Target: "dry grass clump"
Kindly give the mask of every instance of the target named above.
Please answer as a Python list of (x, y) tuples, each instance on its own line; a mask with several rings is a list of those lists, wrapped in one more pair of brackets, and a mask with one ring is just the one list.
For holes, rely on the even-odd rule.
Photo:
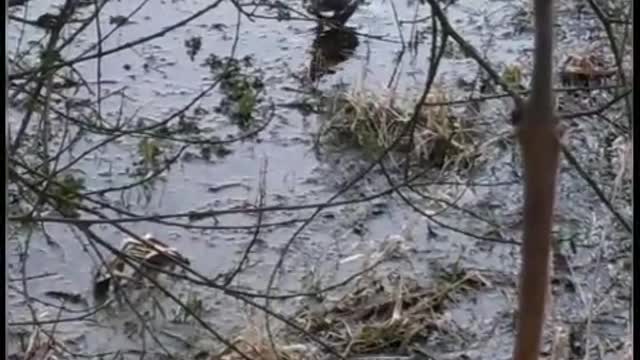
[[(314, 344), (300, 343), (293, 343), (285, 339), (285, 337), (274, 335), (274, 342), (275, 347), (272, 346), (261, 320), (262, 316), (258, 314), (248, 319), (248, 326), (242, 334), (234, 339), (233, 343), (242, 353), (255, 360), (311, 360), (320, 359), (320, 354)], [(237, 360), (244, 359), (241, 355), (229, 348), (216, 356), (212, 356), (209, 360)]]
[[(309, 333), (331, 346), (345, 357), (360, 356), (375, 356), (382, 353), (399, 355), (411, 353), (411, 346), (435, 333), (445, 333), (453, 331), (447, 324), (447, 308), (462, 295), (486, 285), (486, 281), (478, 274), (474, 272), (459, 271), (446, 277), (439, 276), (432, 286), (424, 287), (411, 278), (400, 276), (380, 276), (372, 274), (360, 279), (353, 289), (336, 300), (326, 302), (312, 309), (306, 307), (295, 315), (295, 321)], [(257, 360), (317, 360), (330, 358), (331, 355), (294, 329), (285, 328), (273, 333), (274, 348), (260, 323), (263, 317), (259, 314), (248, 319), (249, 327), (232, 342), (237, 348), (250, 358)], [(243, 358), (230, 348), (218, 355), (211, 356), (209, 360), (235, 360)]]
[(301, 312), (297, 320), (310, 332), (324, 339), (345, 355), (369, 355), (383, 353), (408, 353), (410, 345), (422, 339), (426, 339), (432, 331), (445, 331), (441, 326), (447, 306), (456, 295), (474, 288), (483, 283), (476, 273), (466, 273), (451, 281), (442, 281), (429, 288), (421, 286), (414, 280), (401, 277), (394, 280), (388, 278), (364, 278), (354, 290), (340, 299), (330, 308), (320, 313), (308, 311)]
[(431, 91), (418, 116), (413, 134), (404, 130), (411, 118), (413, 112), (415, 99), (401, 99), (393, 95), (382, 95), (364, 90), (354, 90), (336, 95), (328, 111), (328, 119), (320, 133), (320, 140), (324, 139), (334, 143), (344, 143), (345, 138), (368, 154), (375, 156), (379, 154), (401, 136), (400, 142), (395, 152), (411, 153), (421, 161), (440, 168), (466, 168), (477, 155), (477, 147), (474, 141), (475, 130), (471, 128), (455, 115), (447, 104), (449, 98), (446, 92), (434, 87)]
[[(311, 346), (302, 344), (296, 345), (276, 345), (275, 352), (269, 343), (268, 338), (263, 336), (247, 335), (236, 340), (234, 344), (242, 353), (255, 360), (311, 360), (319, 358), (313, 356), (313, 351), (309, 352)], [(228, 348), (224, 353), (217, 357), (211, 359), (228, 360), (237, 360), (244, 359), (241, 355)]]

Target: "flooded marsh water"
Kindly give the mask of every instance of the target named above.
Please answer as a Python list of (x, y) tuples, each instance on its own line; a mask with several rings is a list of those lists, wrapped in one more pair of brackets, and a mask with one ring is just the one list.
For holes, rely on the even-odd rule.
[[(345, 88), (395, 96), (409, 104), (418, 100), (429, 71), (432, 32), (429, 5), (413, 1), (367, 0), (348, 21), (352, 33), (319, 39), (316, 23), (295, 12), (242, 5), (255, 19), (239, 13), (233, 2), (222, 2), (200, 17), (161, 36), (117, 52), (73, 65), (73, 76), (85, 84), (50, 96), (58, 113), (50, 111), (50, 153), (76, 135), (77, 141), (51, 168), (72, 162), (73, 173), (84, 178), (84, 188), (95, 200), (82, 217), (131, 218), (118, 224), (139, 235), (150, 233), (179, 250), (200, 274), (213, 278), (236, 267), (249, 243), (255, 242), (249, 264), (233, 282), (240, 289), (263, 292), (285, 245), (302, 223), (318, 206), (301, 207), (325, 202), (370, 163), (361, 150), (346, 147), (317, 149), (316, 136), (327, 117), (307, 109)], [(362, 261), (341, 262), (352, 255), (379, 250), (392, 235), (401, 235), (417, 276), (428, 282), (437, 269), (453, 267), (481, 270), (502, 279), (491, 289), (458, 301), (449, 315), (452, 322), (468, 328), (469, 338), (428, 343), (440, 353), (467, 349), (471, 358), (508, 358), (511, 350), (516, 277), (519, 261), (518, 245), (478, 240), (471, 236), (518, 241), (522, 182), (519, 159), (508, 121), (511, 105), (506, 96), (476, 103), (472, 109), (462, 101), (477, 95), (482, 74), (477, 63), (450, 40), (436, 78), (437, 87), (462, 104), (452, 108), (457, 116), (466, 116), (488, 144), (483, 149), (481, 166), (467, 173), (430, 171), (420, 180), (424, 194), (403, 190), (417, 209), (433, 216), (427, 219), (395, 194), (364, 201), (359, 199), (389, 190), (388, 177), (377, 167), (337, 200), (351, 203), (325, 208), (293, 241), (281, 269), (274, 293), (300, 290), (314, 273), (326, 287), (362, 269)], [(569, 164), (563, 163), (560, 179), (556, 236), (564, 240), (562, 248), (572, 267), (570, 292), (558, 279), (555, 311), (566, 326), (582, 325), (592, 301), (602, 306), (588, 336), (596, 343), (621, 339), (626, 332), (630, 272), (621, 268), (630, 237)], [(40, 319), (75, 318), (93, 307), (91, 292), (94, 270), (100, 262), (82, 231), (70, 224), (52, 221), (29, 227), (14, 223), (7, 246), (10, 283), (8, 301), (10, 331), (14, 331), (9, 353), (20, 352), (19, 333), (29, 330), (33, 315), (24, 295), (22, 275), (54, 274), (25, 282), (31, 305)], [(445, 5), (449, 23), (501, 73), (507, 65), (519, 64), (523, 71), (523, 83), (527, 84), (533, 46), (529, 2), (493, 0), (458, 0)], [(117, 25), (122, 16), (135, 12), (131, 19), (100, 44), (104, 52), (159, 32), (211, 5), (211, 1), (177, 0), (173, 1), (107, 1), (100, 12), (97, 28), (94, 21), (60, 55), (65, 59), (77, 58)], [(55, 332), (75, 352), (117, 358), (115, 352), (132, 350), (124, 358), (159, 357), (147, 330), (141, 331), (136, 314), (126, 307), (60, 323)], [(598, 153), (607, 137), (625, 140), (615, 126), (588, 118), (574, 121), (573, 148), (600, 185), (612, 192), (617, 164)], [(246, 305), (214, 289), (179, 282), (170, 286), (183, 300), (192, 294), (203, 301), (202, 318), (229, 337), (246, 326)], [(606, 42), (593, 14), (577, 15), (573, 0), (559, 3), (557, 62), (588, 45), (600, 54)], [(220, 85), (206, 92), (218, 79), (207, 60), (213, 54), (224, 63), (229, 55), (241, 60), (240, 77), (228, 81), (231, 92), (235, 91), (239, 79), (259, 79), (260, 87), (238, 95), (254, 106), (247, 130), (223, 106), (230, 96)], [(169, 351), (192, 358), (200, 351), (221, 348), (198, 324), (158, 319), (149, 322)], [(49, 35), (43, 30), (11, 20), (7, 30), (9, 58), (22, 58), (21, 63), (10, 62), (10, 75), (34, 64)], [(192, 101), (194, 106), (168, 123), (166, 132), (130, 133), (100, 146), (110, 135), (94, 129), (153, 125), (169, 118)], [(54, 3), (32, 0), (25, 6), (11, 7), (10, 15), (30, 20), (56, 10)], [(179, 158), (151, 182), (116, 192), (104, 189), (128, 187), (153, 173), (142, 159), (157, 158)], [(18, 133), (29, 96), (17, 94), (7, 114), (11, 135)], [(112, 246), (119, 247), (124, 234), (107, 220), (90, 228)], [(625, 174), (613, 203), (626, 219), (632, 219)], [(81, 295), (84, 300), (60, 312), (60, 304), (45, 295), (52, 290)], [(35, 135), (26, 137), (16, 156), (23, 162), (34, 161)], [(312, 81), (308, 76), (319, 52), (334, 65)], [(302, 300), (272, 303), (276, 311), (291, 315)], [(225, 214), (189, 220), (189, 212), (230, 210)], [(171, 301), (162, 300), (170, 319), (180, 311)], [(28, 131), (37, 132), (43, 121), (39, 112)], [(260, 204), (279, 211), (243, 212)], [(300, 2), (285, 2), (286, 6), (306, 15)], [(195, 37), (198, 49), (192, 56), (186, 43)], [(210, 142), (238, 137), (243, 139), (209, 147)], [(392, 262), (385, 269), (395, 272), (407, 265)], [(91, 15), (93, 5), (79, 11), (80, 17)], [(17, 79), (9, 89), (10, 99), (21, 82)], [(63, 106), (71, 101), (92, 105), (85, 107)], [(26, 207), (15, 207), (9, 215), (23, 214)], [(254, 241), (255, 223), (265, 223)], [(39, 213), (39, 217), (58, 217), (54, 211)], [(603, 91), (601, 103), (611, 99), (611, 93)], [(609, 348), (600, 359), (614, 359)], [(262, 129), (251, 136), (242, 137), (250, 129)], [(69, 118), (82, 119), (87, 125), (79, 126)], [(457, 204), (452, 208), (433, 198)], [(20, 256), (29, 245), (28, 257)], [(335, 42), (347, 49), (334, 49)]]

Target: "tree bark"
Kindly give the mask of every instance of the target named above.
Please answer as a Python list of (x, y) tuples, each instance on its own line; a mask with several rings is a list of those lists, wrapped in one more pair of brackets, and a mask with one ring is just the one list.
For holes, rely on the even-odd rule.
[(554, 100), (552, 92), (553, 20), (553, 0), (534, 0), (535, 34), (534, 64), (531, 97), (523, 104), (519, 104), (514, 115), (517, 136), (521, 149), (524, 171), (524, 224), (519, 296), (519, 316), (513, 356), (514, 360), (538, 360), (542, 341), (543, 327), (546, 316), (545, 308), (550, 298), (549, 283), (551, 268), (551, 235), (556, 182), (560, 156), (560, 134), (557, 128), (557, 119), (554, 112)]

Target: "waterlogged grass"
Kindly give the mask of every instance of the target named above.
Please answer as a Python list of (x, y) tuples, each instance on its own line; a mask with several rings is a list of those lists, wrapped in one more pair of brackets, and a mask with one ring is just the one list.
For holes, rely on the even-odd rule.
[(409, 124), (413, 111), (412, 99), (402, 98), (394, 94), (380, 95), (364, 89), (338, 93), (330, 100), (327, 112), (327, 119), (319, 133), (318, 142), (326, 144), (342, 144), (346, 142), (362, 150), (367, 156), (376, 157), (400, 137), (400, 141), (396, 153), (410, 153), (420, 161), (439, 168), (467, 168), (478, 155), (474, 136), (475, 130), (452, 112), (447, 104), (449, 97), (447, 93), (438, 89), (432, 90), (416, 119), (415, 127)]

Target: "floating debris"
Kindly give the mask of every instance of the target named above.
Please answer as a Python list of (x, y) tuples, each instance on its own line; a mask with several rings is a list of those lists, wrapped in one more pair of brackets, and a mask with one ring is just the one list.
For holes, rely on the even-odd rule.
[(561, 72), (561, 78), (563, 83), (569, 85), (581, 85), (587, 87), (601, 84), (607, 79), (615, 75), (616, 71), (609, 66), (601, 59), (594, 55), (583, 56), (577, 55), (569, 55), (563, 65)]
[(57, 299), (62, 301), (71, 303), (77, 305), (88, 305), (83, 295), (75, 293), (60, 291), (53, 290), (45, 292), (45, 296)]
[(121, 15), (117, 15), (115, 16), (110, 16), (109, 20), (109, 24), (118, 26), (122, 26), (136, 23), (132, 21), (126, 16)]
[[(99, 268), (94, 277), (94, 296), (96, 302), (103, 303), (112, 287), (121, 287), (128, 283), (132, 283), (138, 286), (142, 286), (146, 277), (156, 278), (158, 274), (158, 270), (173, 270), (177, 264), (190, 265), (190, 261), (182, 255), (174, 248), (167, 245), (157, 239), (150, 234), (146, 234), (142, 239), (142, 241), (131, 238), (124, 239), (120, 250), (121, 254), (116, 257)], [(143, 271), (138, 271), (127, 264), (125, 257), (129, 260), (138, 263), (138, 268)]]

